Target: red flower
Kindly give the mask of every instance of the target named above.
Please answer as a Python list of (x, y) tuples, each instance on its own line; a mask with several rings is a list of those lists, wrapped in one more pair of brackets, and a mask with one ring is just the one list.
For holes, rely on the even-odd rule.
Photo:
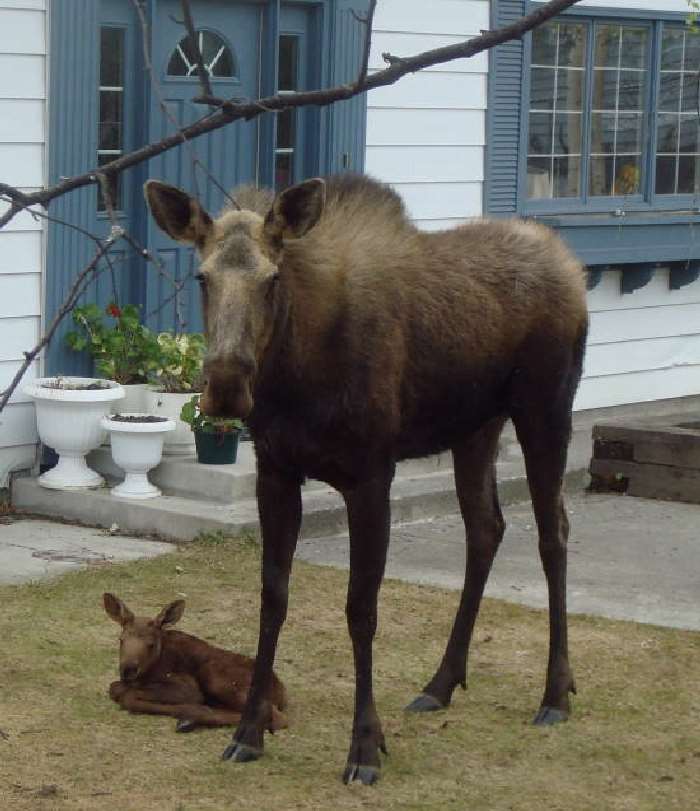
[(120, 308), (114, 303), (110, 303), (106, 309), (107, 314), (115, 318), (119, 318), (122, 313)]

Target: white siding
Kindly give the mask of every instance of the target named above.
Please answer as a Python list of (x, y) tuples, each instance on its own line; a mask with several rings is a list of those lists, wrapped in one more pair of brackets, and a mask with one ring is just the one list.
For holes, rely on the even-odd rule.
[[(29, 191), (45, 183), (46, 95), (46, 17), (44, 0), (0, 0), (0, 180)], [(25, 351), (34, 345), (39, 336), (42, 296), (43, 248), (42, 221), (24, 211), (0, 232), (0, 391), (6, 387), (18, 369)], [(33, 405), (18, 391), (0, 417), (0, 487), (6, 486), (10, 471), (34, 464), (36, 433)], [(25, 379), (35, 377), (38, 371), (35, 364)], [(0, 202), (0, 212), (4, 212), (8, 204)]]
[(659, 269), (649, 284), (630, 294), (620, 293), (620, 271), (604, 271), (600, 284), (589, 293), (590, 329), (583, 379), (576, 401), (576, 409), (596, 408), (623, 403), (652, 401), (700, 393), (700, 280), (676, 291), (668, 290), (669, 270)]
[[(391, 185), (403, 196), (410, 214), (419, 227), (431, 230), (452, 226), (482, 213), (487, 63), (486, 53), (468, 60), (462, 59), (405, 77), (393, 86), (371, 91), (368, 96), (366, 171)], [(458, 42), (489, 27), (489, 0), (434, 0), (428, 4), (420, 0), (382, 0), (376, 8), (369, 70), (385, 68), (381, 53), (388, 52), (396, 56), (408, 55)]]

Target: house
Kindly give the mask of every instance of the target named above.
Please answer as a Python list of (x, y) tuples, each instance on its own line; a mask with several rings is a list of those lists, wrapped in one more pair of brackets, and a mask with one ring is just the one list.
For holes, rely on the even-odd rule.
[[(115, 191), (119, 221), (163, 263), (164, 273), (121, 247), (102, 269), (87, 297), (104, 304), (114, 298), (139, 304), (153, 328), (199, 328), (197, 287), (189, 281), (193, 255), (162, 237), (146, 214), (140, 188), (146, 176), (160, 177), (198, 192), (213, 211), (225, 202), (224, 190), (242, 181), (280, 186), (309, 175), (361, 168), (396, 186), (419, 228), (441, 229), (481, 215), (533, 217), (556, 227), (589, 267), (591, 330), (584, 378), (575, 406), (582, 409), (700, 394), (700, 255), (698, 93), (700, 38), (685, 30), (686, 0), (586, 0), (538, 31), (487, 54), (434, 67), (362, 97), (327, 108), (271, 114), (221, 130), (155, 158), (124, 175)], [(29, 190), (90, 169), (201, 116), (206, 108), (191, 103), (198, 87), (177, 0), (148, 0), (142, 4), (149, 24), (144, 59), (142, 30), (131, 0), (0, 0), (0, 180)], [(366, 11), (367, 0), (192, 0), (199, 42), (217, 96), (245, 98), (348, 81), (357, 73), (364, 33), (355, 16)], [(74, 229), (24, 212), (0, 233), (0, 390), (8, 383), (28, 349), (58, 308), (73, 275), (90, 260), (91, 242)], [(369, 69), (383, 67), (382, 53), (409, 54), (461, 40), (510, 21), (537, 5), (529, 0), (378, 0)], [(11, 471), (32, 465), (36, 453), (32, 405), (18, 392), (0, 418), (0, 488)], [(51, 205), (50, 217), (106, 235), (111, 224), (95, 186), (65, 196)], [(79, 372), (85, 363), (63, 349), (64, 328), (32, 373)], [(183, 280), (183, 293), (173, 300), (170, 278)]]

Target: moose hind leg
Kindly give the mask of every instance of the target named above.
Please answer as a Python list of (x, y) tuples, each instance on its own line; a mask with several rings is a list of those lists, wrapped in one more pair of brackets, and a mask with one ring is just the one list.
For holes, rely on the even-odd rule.
[(491, 421), (453, 450), (455, 478), (460, 507), (467, 534), (467, 561), (464, 586), (459, 606), (443, 658), (435, 674), (420, 694), (406, 709), (415, 713), (443, 709), (449, 705), (455, 686), (460, 685), (466, 690), (467, 659), (469, 647), (484, 588), (496, 553), (502, 539), (505, 527), (497, 495), (495, 460), (504, 419), (500, 418)]
[(372, 784), (379, 778), (380, 762), (379, 752), (386, 754), (384, 736), (374, 702), (372, 676), (372, 644), (377, 624), (377, 598), (384, 572), (390, 529), (389, 492), (394, 469), (393, 463), (389, 470), (344, 495), (347, 507), (350, 542), (350, 571), (346, 611), (349, 632), (352, 640), (356, 681), (355, 704), (351, 744), (342, 780), (347, 783), (357, 780), (366, 785)]
[(567, 548), (569, 525), (562, 497), (562, 487), (571, 428), (571, 407), (563, 406), (542, 415), (522, 415), (514, 418), (517, 434), (524, 453), (528, 480), (539, 536), (539, 551), (548, 587), (550, 636), (548, 661), (545, 689), (540, 708), (533, 722), (538, 725), (550, 725), (567, 719), (570, 713), (569, 693), (576, 693), (573, 675), (569, 664), (566, 598)]

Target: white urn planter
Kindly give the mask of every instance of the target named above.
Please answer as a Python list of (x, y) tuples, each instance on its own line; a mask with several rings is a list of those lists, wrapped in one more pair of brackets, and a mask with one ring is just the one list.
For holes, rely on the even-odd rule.
[(195, 445), (194, 434), (189, 425), (180, 419), (180, 413), (183, 405), (189, 401), (198, 392), (180, 393), (172, 393), (159, 391), (151, 387), (146, 393), (146, 411), (153, 415), (165, 417), (175, 422), (175, 430), (169, 433), (164, 440), (164, 455), (193, 455), (195, 451)]
[(53, 489), (77, 489), (101, 486), (105, 482), (100, 475), (88, 467), (85, 458), (87, 453), (100, 445), (105, 435), (100, 421), (110, 410), (112, 403), (125, 397), (123, 388), (115, 382), (91, 378), (62, 377), (38, 379), (24, 388), (24, 392), (34, 400), (36, 411), (38, 433), (42, 443), (54, 449), (58, 455), (58, 462), (56, 466), (39, 477), (38, 481), (42, 486)]
[(166, 418), (140, 413), (121, 413), (119, 416), (102, 417), (102, 426), (111, 436), (112, 456), (115, 462), (125, 473), (125, 480), (111, 490), (113, 495), (126, 498), (137, 499), (153, 498), (161, 495), (161, 491), (148, 481), (148, 472), (159, 464), (162, 456), (164, 439), (168, 433), (172, 433), (176, 428), (175, 422)]
[[(147, 399), (148, 383), (141, 383), (139, 384), (121, 384), (125, 394), (123, 399), (113, 404), (109, 411), (110, 414), (125, 413), (143, 413), (147, 412)], [(103, 445), (109, 446), (110, 442), (109, 432), (103, 442)]]

